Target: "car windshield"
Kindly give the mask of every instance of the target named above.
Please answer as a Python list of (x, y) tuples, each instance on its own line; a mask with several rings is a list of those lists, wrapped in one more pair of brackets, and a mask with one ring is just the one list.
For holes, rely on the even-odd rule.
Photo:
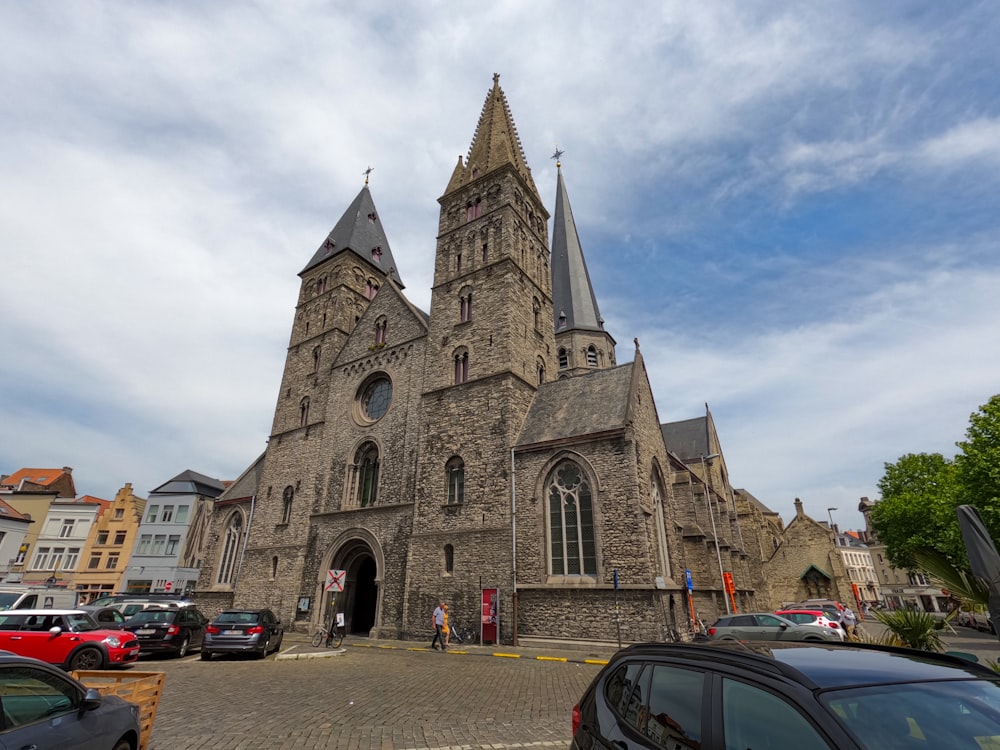
[(234, 612), (223, 612), (216, 618), (216, 622), (221, 623), (255, 623), (259, 617), (256, 613)]
[(172, 622), (172, 611), (159, 609), (148, 609), (136, 613), (131, 617), (130, 622), (134, 623), (155, 622)]
[(21, 594), (15, 593), (0, 593), (0, 610), (7, 610), (20, 598)]
[(822, 696), (821, 700), (852, 732), (866, 749), (873, 750), (904, 750), (933, 747), (976, 750), (1000, 745), (1000, 680), (979, 679), (918, 683), (858, 688), (833, 691)]

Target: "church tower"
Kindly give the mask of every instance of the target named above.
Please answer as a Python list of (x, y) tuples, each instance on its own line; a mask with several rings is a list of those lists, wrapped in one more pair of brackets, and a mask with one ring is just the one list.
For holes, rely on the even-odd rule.
[[(561, 163), (557, 161), (557, 192), (553, 225), (552, 258), (553, 292), (555, 323), (555, 335), (559, 376), (583, 374), (596, 369), (604, 369), (616, 366), (615, 341), (604, 328), (604, 321), (600, 314), (595, 294), (590, 279), (561, 170)], [(557, 150), (556, 158), (562, 155)]]
[[(547, 228), (548, 213), (534, 184), (499, 77), (495, 75), (481, 112), (466, 160), (460, 157), (442, 198), (427, 341), (414, 530), (408, 565), (409, 590), (439, 591), (443, 566), (454, 566), (448, 586), (461, 591), (478, 591), (479, 577), (509, 590), (511, 572), (510, 453), (540, 384), (555, 379), (555, 350)], [(476, 580), (461, 581), (462, 571), (475, 572)]]

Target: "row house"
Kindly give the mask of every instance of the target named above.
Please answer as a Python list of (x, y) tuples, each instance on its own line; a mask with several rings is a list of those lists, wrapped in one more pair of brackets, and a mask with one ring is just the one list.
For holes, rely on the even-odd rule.
[(133, 494), (131, 483), (126, 483), (116, 494), (114, 500), (101, 510), (88, 535), (75, 576), (75, 587), (83, 601), (89, 601), (100, 596), (120, 591), (130, 557), (138, 535), (138, 531), (147, 504), (146, 500)]

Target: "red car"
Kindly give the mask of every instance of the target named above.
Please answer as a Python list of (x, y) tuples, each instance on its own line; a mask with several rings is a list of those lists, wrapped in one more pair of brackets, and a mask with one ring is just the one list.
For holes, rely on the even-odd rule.
[(87, 613), (79, 610), (26, 609), (0, 612), (0, 649), (24, 656), (30, 657), (71, 670), (94, 670), (130, 664), (136, 661), (139, 655), (139, 644), (134, 635), (120, 630), (106, 629)]

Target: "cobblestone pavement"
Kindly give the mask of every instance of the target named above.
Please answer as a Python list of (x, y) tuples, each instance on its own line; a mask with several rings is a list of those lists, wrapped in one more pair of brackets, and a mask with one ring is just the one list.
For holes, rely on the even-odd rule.
[[(574, 661), (552, 661), (521, 652), (522, 659), (489, 655), (505, 649), (472, 648), (466, 653), (428, 651), (423, 644), (406, 643), (346, 645), (342, 654), (325, 658), (252, 660), (233, 657), (204, 662), (196, 656), (180, 660), (140, 661), (137, 671), (164, 671), (167, 675), (148, 750), (210, 749), (223, 750), (344, 748), (351, 750), (507, 748), (567, 748), (569, 743), (572, 707), (600, 668), (600, 663), (585, 663), (588, 654), (560, 654)], [(309, 647), (286, 642), (284, 647), (309, 652)]]

